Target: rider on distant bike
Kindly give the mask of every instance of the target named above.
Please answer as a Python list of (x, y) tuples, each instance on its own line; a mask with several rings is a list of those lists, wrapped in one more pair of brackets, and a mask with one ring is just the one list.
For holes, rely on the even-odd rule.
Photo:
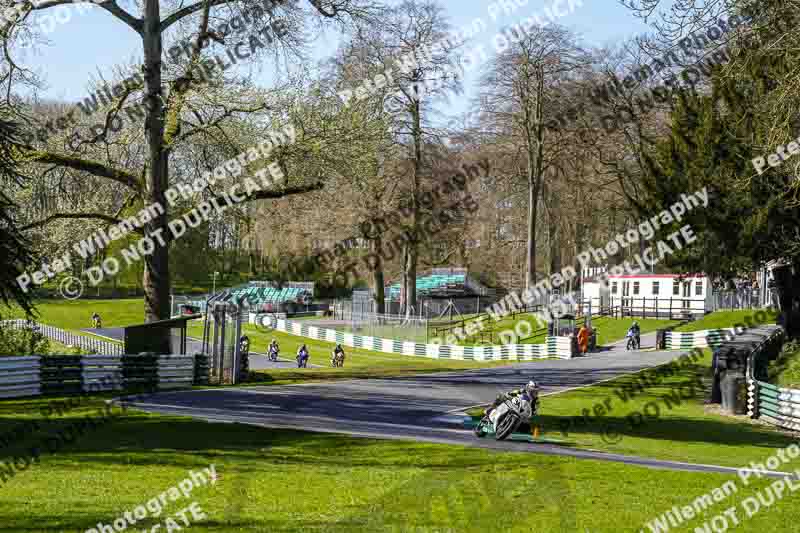
[(297, 357), (298, 367), (307, 368), (307, 362), (310, 356), (307, 348), (304, 343), (298, 350)]
[(626, 338), (633, 338), (635, 341), (637, 349), (640, 347), (640, 328), (637, 321), (634, 321), (630, 327), (626, 335)]
[[(536, 382), (532, 380), (520, 389), (500, 394), (489, 408), (485, 409), (485, 416), (489, 416), (494, 409), (506, 401), (517, 396), (526, 395), (531, 398), (531, 404), (532, 414), (534, 415), (538, 412), (539, 404), (539, 388)], [(530, 429), (529, 421), (522, 421), (518, 431), (528, 433)]]
[(279, 347), (276, 339), (273, 339), (268, 347), (268, 353), (269, 359), (274, 360), (272, 361), (277, 361), (278, 356), (279, 352)]
[(341, 344), (337, 344), (333, 352), (332, 351), (332, 356), (331, 361), (332, 359), (333, 366), (343, 366), (344, 361), (345, 357), (345, 353), (343, 349)]

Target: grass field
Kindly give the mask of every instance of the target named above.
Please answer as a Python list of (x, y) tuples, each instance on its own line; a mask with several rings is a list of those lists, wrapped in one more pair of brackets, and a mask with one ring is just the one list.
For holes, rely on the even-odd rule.
[[(433, 372), (486, 367), (511, 364), (507, 362), (481, 362), (450, 360), (442, 360), (385, 353), (346, 347), (346, 359), (344, 368), (329, 368), (331, 351), (335, 348), (335, 343), (310, 339), (273, 330), (269, 330), (246, 323), (243, 327), (243, 333), (249, 336), (251, 343), (251, 351), (266, 353), (268, 345), (274, 337), (277, 341), (281, 349), (280, 356), (285, 359), (293, 360), (301, 345), (306, 344), (310, 354), (309, 362), (328, 368), (288, 369), (261, 370), (252, 372), (254, 381), (260, 384), (267, 382), (275, 384), (285, 384), (299, 381), (383, 377), (393, 377), (422, 372)], [(202, 338), (202, 323), (192, 323), (189, 327), (189, 336)]]
[[(36, 302), (35, 309), (38, 315), (34, 319), (40, 322), (76, 332), (83, 329), (92, 327), (92, 314), (96, 312), (101, 316), (103, 327), (118, 327), (144, 323), (144, 312), (143, 301), (140, 297), (132, 299), (100, 300), (69, 300), (61, 299)], [(0, 314), (3, 318), (24, 318), (24, 314), (21, 309), (14, 307), (1, 307)]]
[[(638, 373), (591, 386), (543, 398), (540, 413), (537, 419), (544, 434), (566, 440), (573, 446), (626, 454), (681, 461), (739, 467), (750, 461), (761, 461), (773, 449), (794, 443), (797, 438), (762, 425), (756, 425), (744, 417), (731, 417), (720, 415), (717, 409), (709, 409), (704, 405), (710, 376), (711, 351), (706, 350), (703, 358), (672, 376), (656, 380), (646, 375), (649, 386), (643, 384)], [(703, 389), (697, 382), (697, 375), (704, 379)], [(478, 415), (482, 410), (474, 409), (469, 414)]]
[[(717, 311), (704, 316), (701, 319), (693, 321), (678, 327), (673, 331), (687, 332), (734, 327), (734, 324), (740, 323), (746, 326), (749, 321), (752, 325), (763, 324), (775, 324), (779, 313), (772, 309), (744, 310), (733, 310)], [(760, 311), (764, 315), (758, 315), (764, 319), (760, 321), (755, 317)]]
[[(662, 471), (612, 463), (520, 453), (501, 453), (464, 447), (396, 441), (384, 441), (205, 422), (181, 417), (152, 415), (130, 411), (114, 416), (113, 422), (83, 434), (55, 453), (42, 455), (39, 462), (0, 485), (0, 523), (6, 532), (82, 532), (115, 519), (158, 496), (188, 477), (188, 470), (198, 471), (213, 464), (219, 477), (216, 484), (195, 488), (188, 497), (167, 504), (159, 518), (147, 517), (127, 530), (140, 531), (172, 518), (184, 526), (174, 514), (196, 500), (208, 518), (191, 524), (191, 531), (204, 532), (451, 532), (611, 532), (649, 530), (645, 524), (676, 505), (684, 505), (733, 478), (739, 491), (687, 524), (689, 531), (767, 486), (768, 480), (757, 480), (746, 487), (733, 476)], [(37, 419), (42, 429), (9, 448), (0, 448), (0, 461), (19, 455), (103, 404), (95, 398), (62, 417), (40, 418), (45, 399), (0, 402), (0, 436), (25, 419)], [(746, 531), (779, 531), (800, 520), (800, 509), (789, 495), (746, 521)]]
[[(348, 350), (345, 369), (322, 368), (298, 370), (278, 369), (267, 372), (257, 372), (255, 377), (261, 382), (290, 383), (298, 380), (329, 379), (342, 379), (360, 377), (387, 377), (415, 373), (486, 367), (510, 363), (490, 362), (486, 363), (454, 360), (438, 360), (377, 352), (352, 348)], [(143, 301), (139, 299), (123, 299), (119, 300), (62, 300), (37, 303), (38, 321), (72, 331), (91, 326), (91, 313), (97, 311), (102, 317), (104, 327), (116, 327), (143, 322)], [(251, 350), (265, 352), (268, 344), (275, 337), (281, 346), (281, 356), (287, 359), (293, 359), (300, 345), (305, 342), (311, 353), (310, 363), (327, 366), (334, 344), (295, 336), (273, 331), (268, 331), (246, 323), (242, 331), (251, 338)], [(189, 337), (202, 338), (202, 320), (189, 324)], [(21, 317), (21, 310), (6, 308), (2, 314), (3, 318), (14, 312)]]

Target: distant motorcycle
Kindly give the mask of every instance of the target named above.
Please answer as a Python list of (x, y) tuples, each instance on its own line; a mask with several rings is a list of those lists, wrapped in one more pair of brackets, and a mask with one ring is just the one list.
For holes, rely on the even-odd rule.
[(332, 367), (336, 368), (337, 367), (343, 367), (344, 361), (345, 358), (344, 353), (338, 352), (340, 353), (332, 353), (331, 361)]
[(489, 415), (485, 415), (474, 429), (476, 436), (482, 437), (493, 430), (496, 440), (504, 440), (515, 431), (521, 425), (523, 421), (527, 422), (532, 418), (535, 413), (532, 398), (527, 394), (521, 394), (507, 400), (492, 410)]
[(307, 368), (307, 363), (309, 358), (309, 354), (307, 353), (302, 353), (298, 354), (296, 359), (298, 364), (298, 368)]
[(627, 334), (627, 341), (626, 350), (640, 350), (640, 337), (637, 335)]
[(270, 348), (268, 352), (268, 360), (273, 362), (277, 362), (279, 354), (278, 350), (273, 350), (275, 349)]

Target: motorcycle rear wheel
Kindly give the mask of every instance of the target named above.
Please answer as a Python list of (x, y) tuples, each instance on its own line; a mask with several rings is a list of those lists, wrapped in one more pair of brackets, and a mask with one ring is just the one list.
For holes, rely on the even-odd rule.
[(496, 423), (495, 434), (496, 440), (503, 440), (513, 433), (513, 432), (518, 426), (520, 421), (516, 414), (509, 412), (501, 417)]

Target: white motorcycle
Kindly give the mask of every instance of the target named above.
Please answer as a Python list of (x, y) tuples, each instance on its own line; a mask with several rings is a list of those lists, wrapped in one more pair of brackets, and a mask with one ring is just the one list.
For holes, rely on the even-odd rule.
[(487, 415), (483, 417), (474, 429), (476, 436), (482, 437), (489, 433), (494, 433), (496, 440), (503, 440), (516, 431), (523, 421), (527, 422), (535, 415), (538, 408), (538, 401), (534, 406), (534, 400), (526, 393), (524, 393), (506, 400), (495, 408)]

